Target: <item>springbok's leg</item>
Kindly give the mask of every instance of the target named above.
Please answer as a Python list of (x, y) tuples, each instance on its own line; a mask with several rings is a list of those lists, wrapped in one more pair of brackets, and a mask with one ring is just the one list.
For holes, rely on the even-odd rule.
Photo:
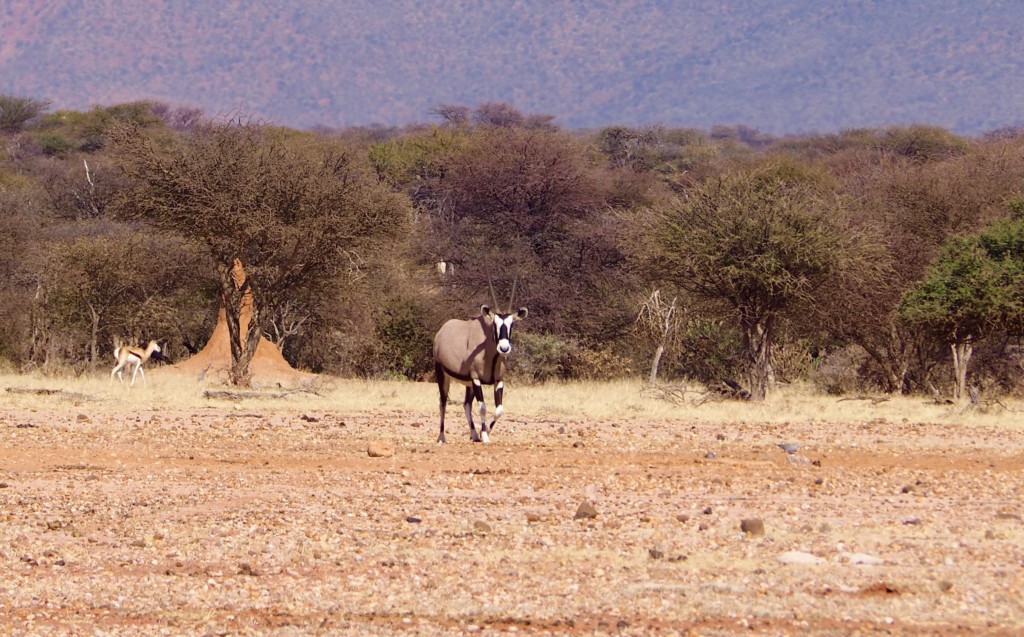
[(465, 413), (470, 428), (471, 440), (473, 442), (479, 442), (480, 438), (478, 435), (474, 424), (472, 412), (472, 403), (475, 395), (474, 388), (474, 384), (466, 387), (464, 406)]
[(438, 385), (440, 397), (440, 430), (437, 443), (446, 443), (445, 432), (445, 415), (450, 385), (450, 380), (444, 372), (441, 364), (435, 364), (435, 378)]
[(124, 367), (124, 363), (118, 363), (113, 369), (111, 373), (110, 383), (112, 384), (115, 374), (122, 385), (123, 383), (123, 375), (122, 368)]
[(134, 369), (132, 375), (132, 380), (129, 387), (133, 387), (141, 370), (141, 362), (134, 365)]

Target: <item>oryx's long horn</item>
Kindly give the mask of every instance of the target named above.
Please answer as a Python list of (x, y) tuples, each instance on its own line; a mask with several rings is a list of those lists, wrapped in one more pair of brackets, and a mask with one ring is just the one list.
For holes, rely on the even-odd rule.
[(509, 303), (507, 307), (509, 312), (515, 312), (515, 306), (514, 302), (517, 284), (518, 282), (518, 272), (514, 279), (511, 291)]
[(515, 290), (519, 283), (519, 269), (518, 265), (515, 269), (515, 279), (512, 280), (512, 294), (509, 295), (509, 312), (515, 311)]
[(492, 283), (491, 277), (488, 271), (488, 284), (493, 305), (496, 311), (500, 311), (497, 301), (495, 292)]

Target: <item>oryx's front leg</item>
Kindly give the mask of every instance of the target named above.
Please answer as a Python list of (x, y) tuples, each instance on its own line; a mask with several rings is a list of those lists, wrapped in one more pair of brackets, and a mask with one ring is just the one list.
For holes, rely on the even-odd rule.
[(487, 423), (486, 416), (487, 410), (481, 383), (477, 380), (474, 380), (473, 388), (476, 399), (479, 403), (480, 435), (480, 441), (489, 445), (489, 434), (490, 428)]
[(504, 385), (502, 380), (496, 383), (494, 391), (495, 409), (494, 418), (488, 427), (488, 431), (492, 430), (498, 420), (504, 412), (504, 408), (502, 402)]

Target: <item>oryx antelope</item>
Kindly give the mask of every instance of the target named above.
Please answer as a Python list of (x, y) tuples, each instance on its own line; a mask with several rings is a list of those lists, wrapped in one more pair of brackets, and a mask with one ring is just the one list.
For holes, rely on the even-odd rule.
[[(512, 351), (511, 334), (514, 321), (526, 318), (528, 311), (524, 306), (513, 314), (497, 314), (490, 307), (483, 305), (480, 316), (469, 320), (452, 319), (446, 322), (436, 334), (433, 346), (433, 355), (435, 363), (435, 375), (440, 394), (440, 428), (438, 443), (445, 443), (445, 414), (451, 380), (466, 386), (464, 406), (472, 441), (488, 443), (490, 431), (504, 410), (502, 404), (505, 357)], [(486, 408), (482, 385), (494, 385), (495, 418), (488, 424), (486, 418)], [(474, 425), (472, 403), (475, 398), (479, 404), (480, 430), (479, 436)]]
[(164, 341), (150, 341), (145, 349), (120, 345), (114, 348), (114, 356), (117, 362), (111, 373), (111, 384), (116, 376), (123, 385), (123, 371), (125, 367), (132, 369), (132, 378), (130, 386), (134, 386), (136, 376), (141, 374), (145, 386), (146, 383), (145, 375), (142, 366), (151, 358), (165, 362), (170, 363), (170, 359), (163, 354)]

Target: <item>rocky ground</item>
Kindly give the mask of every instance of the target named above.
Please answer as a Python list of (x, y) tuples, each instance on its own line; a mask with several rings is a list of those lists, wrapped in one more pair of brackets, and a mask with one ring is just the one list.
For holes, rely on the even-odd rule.
[(433, 413), (358, 413), (224, 408), (101, 416), (76, 407), (0, 412), (0, 633), (13, 635), (148, 634), (192, 635), (605, 634), (1017, 635), (1024, 631), (1024, 436), (1021, 426), (979, 427), (866, 421), (858, 425), (657, 422), (634, 420), (583, 422), (575, 419), (503, 420), (490, 445), (471, 444), (462, 428), (449, 427), (449, 446), (437, 446)]

